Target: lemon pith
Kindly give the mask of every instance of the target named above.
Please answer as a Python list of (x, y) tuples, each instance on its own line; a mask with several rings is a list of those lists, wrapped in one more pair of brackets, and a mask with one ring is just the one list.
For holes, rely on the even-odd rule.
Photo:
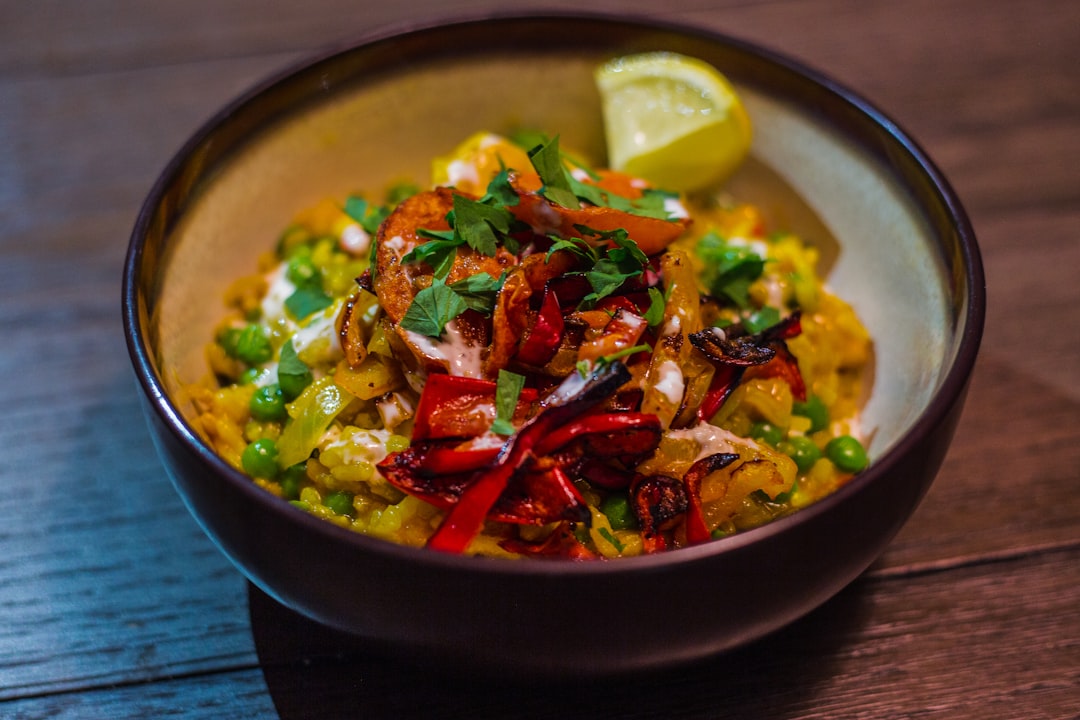
[(718, 184), (731, 175), (748, 153), (752, 137), (751, 122), (741, 100), (728, 80), (713, 67), (697, 59), (669, 52), (655, 52), (617, 58), (597, 68), (595, 78), (601, 97), (610, 166), (642, 177), (659, 186), (682, 191), (691, 191)]

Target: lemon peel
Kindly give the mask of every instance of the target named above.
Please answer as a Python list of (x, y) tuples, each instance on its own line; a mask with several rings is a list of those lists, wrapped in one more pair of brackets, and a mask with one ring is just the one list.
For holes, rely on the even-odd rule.
[(753, 135), (751, 121), (734, 87), (717, 69), (698, 59), (670, 52), (652, 52), (616, 58), (598, 67), (594, 75), (601, 99), (610, 167), (642, 178), (660, 187), (687, 192), (717, 185), (729, 177), (748, 154)]

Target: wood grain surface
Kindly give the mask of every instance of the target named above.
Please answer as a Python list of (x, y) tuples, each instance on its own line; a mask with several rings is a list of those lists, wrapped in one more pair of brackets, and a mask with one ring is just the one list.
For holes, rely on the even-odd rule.
[[(607, 717), (646, 718), (1080, 718), (1080, 133), (1080, 3), (1063, 0), (905, 0), (738, 0), (598, 1), (589, 6), (684, 21), (757, 41), (802, 61), (862, 93), (914, 136), (952, 182), (973, 221), (984, 257), (989, 298), (985, 338), (964, 415), (941, 474), (915, 515), (871, 570), (818, 611), (752, 646), (679, 671), (579, 685), (509, 686), (443, 674), (388, 657), (295, 616), (252, 589), (202, 533), (165, 478), (141, 415), (119, 318), (121, 265), (135, 214), (157, 174), (194, 128), (239, 91), (296, 59), (374, 28), (430, 15), (497, 9), (492, 0), (386, 3), (352, 0), (0, 1), (0, 385), (0, 718)], [(581, 5), (563, 0), (539, 5), (548, 9)]]

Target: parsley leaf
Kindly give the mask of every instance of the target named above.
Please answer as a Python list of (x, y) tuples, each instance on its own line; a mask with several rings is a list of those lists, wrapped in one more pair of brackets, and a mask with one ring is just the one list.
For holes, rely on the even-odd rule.
[(349, 196), (346, 200), (344, 207), (344, 212), (370, 234), (375, 234), (378, 230), (379, 226), (390, 213), (389, 207), (373, 205), (360, 196)]
[(598, 232), (583, 228), (579, 228), (591, 234), (611, 241), (615, 245), (606, 249), (604, 256), (599, 258), (590, 269), (583, 273), (594, 291), (584, 298), (583, 304), (587, 306), (615, 292), (628, 279), (641, 275), (648, 259), (633, 240), (629, 238), (625, 230), (619, 229), (608, 232)]
[(588, 262), (590, 266), (596, 262), (599, 258), (597, 250), (590, 244), (581, 238), (572, 237), (565, 239), (555, 239), (546, 256), (545, 261), (550, 260), (551, 255), (560, 250), (566, 250), (575, 254)]
[(473, 200), (456, 193), (453, 200), (453, 216), (451, 222), (456, 235), (476, 251), (488, 256), (495, 256), (497, 249), (498, 238), (496, 232), (506, 235), (509, 230), (514, 217), (505, 207), (489, 205), (479, 201)]
[(416, 295), (399, 324), (404, 328), (432, 338), (439, 338), (443, 334), (446, 324), (458, 316), (468, 308), (466, 301), (446, 284), (444, 278), (435, 278), (431, 286), (423, 289)]
[(764, 269), (765, 261), (751, 249), (728, 244), (724, 239), (711, 230), (698, 243), (695, 249), (696, 254), (705, 262), (705, 269), (702, 274), (702, 280), (713, 296), (724, 298), (741, 308), (748, 308), (750, 303), (748, 292), (750, 285), (760, 277)]
[(580, 209), (580, 203), (572, 188), (572, 180), (563, 163), (561, 154), (559, 150), (559, 137), (556, 136), (549, 141), (532, 149), (528, 153), (530, 159), (543, 184), (541, 194), (548, 200), (563, 207), (571, 209)]
[(520, 201), (518, 194), (511, 184), (509, 178), (509, 174), (508, 169), (504, 168), (489, 182), (485, 196), (479, 201), (486, 204), (495, 204), (507, 207), (516, 206)]
[(751, 334), (756, 334), (780, 322), (781, 319), (780, 312), (776, 307), (766, 306), (751, 314), (743, 320), (743, 327)]
[(416, 232), (419, 237), (426, 238), (426, 242), (417, 245), (400, 260), (402, 264), (413, 262), (425, 262), (432, 267), (434, 276), (438, 278), (446, 278), (456, 256), (456, 248), (464, 242), (451, 231), (433, 231), (421, 229)]
[(633, 208), (629, 211), (633, 214), (667, 220), (674, 220), (666, 205), (668, 199), (678, 198), (678, 194), (663, 190), (650, 188), (644, 190), (641, 197), (633, 202)]
[(500, 370), (497, 378), (495, 402), (496, 406), (496, 418), (491, 427), (491, 431), (500, 435), (512, 435), (516, 431), (512, 423), (512, 419), (517, 405), (518, 399), (525, 383), (525, 377), (519, 374), (504, 370)]
[(453, 283), (447, 286), (452, 290), (464, 301), (468, 308), (489, 316), (494, 309), (497, 296), (507, 278), (505, 270), (498, 279), (485, 272), (480, 272)]
[(286, 308), (295, 320), (301, 320), (316, 312), (332, 305), (334, 301), (320, 287), (304, 286), (297, 289), (284, 302)]
[(649, 288), (648, 293), (650, 300), (650, 305), (645, 313), (644, 317), (649, 327), (654, 327), (658, 325), (663, 321), (666, 304), (666, 300), (663, 294), (656, 288)]
[(636, 271), (628, 272), (617, 262), (608, 257), (604, 257), (597, 261), (591, 270), (585, 272), (585, 276), (594, 291), (585, 299), (591, 302), (595, 302), (615, 292), (627, 279), (641, 274), (640, 266)]

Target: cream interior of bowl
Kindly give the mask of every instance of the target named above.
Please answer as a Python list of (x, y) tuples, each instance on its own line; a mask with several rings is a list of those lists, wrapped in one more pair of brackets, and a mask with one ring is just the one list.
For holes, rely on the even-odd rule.
[[(190, 420), (191, 409), (184, 399), (183, 385), (207, 376), (204, 349), (224, 311), (222, 296), (234, 278), (253, 272), (258, 254), (270, 249), (295, 213), (323, 198), (359, 190), (376, 191), (401, 178), (426, 183), (431, 157), (445, 153), (476, 130), (508, 131), (520, 125), (560, 134), (563, 146), (576, 149), (594, 162), (603, 162), (602, 124), (592, 73), (599, 56), (559, 54), (489, 59), (440, 59), (437, 63), (419, 64), (348, 87), (252, 138), (229, 162), (204, 181), (168, 238), (167, 268), (153, 312), (155, 354), (171, 399)], [(799, 108), (751, 88), (739, 86), (755, 126), (753, 156), (726, 188), (735, 196), (762, 205), (778, 228), (791, 229), (822, 248), (828, 284), (855, 307), (875, 341), (873, 386), (863, 413), (863, 430), (872, 437), (870, 452), (879, 455), (903, 435), (927, 404), (942, 377), (955, 341), (944, 272), (929, 228), (903, 190), (871, 157)]]

